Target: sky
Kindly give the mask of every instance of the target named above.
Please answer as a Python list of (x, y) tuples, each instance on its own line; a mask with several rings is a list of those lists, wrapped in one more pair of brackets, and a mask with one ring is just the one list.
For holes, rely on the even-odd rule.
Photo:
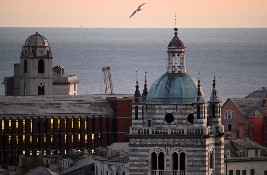
[[(174, 17), (176, 12), (177, 20), (177, 27), (186, 28), (263, 28), (267, 28), (267, 0), (74, 0), (47, 0), (43, 1), (33, 0), (0, 0), (0, 27), (81, 27), (90, 28), (168, 28), (174, 26)], [(132, 18), (128, 18), (134, 10), (142, 3), (146, 3), (140, 12), (136, 13)]]

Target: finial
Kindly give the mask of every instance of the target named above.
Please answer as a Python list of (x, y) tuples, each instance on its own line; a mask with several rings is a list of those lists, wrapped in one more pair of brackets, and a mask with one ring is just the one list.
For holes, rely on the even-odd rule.
[(146, 78), (147, 71), (145, 69), (145, 85), (147, 82), (147, 76)]
[(176, 16), (176, 10), (175, 13), (175, 29), (176, 27), (176, 19), (177, 21)]
[(216, 86), (216, 77), (214, 72), (213, 86), (214, 90)]
[(200, 73), (198, 73), (198, 87), (197, 85), (198, 89), (198, 96), (201, 96), (202, 95), (201, 92), (200, 86), (201, 88), (200, 81)]
[(175, 14), (175, 28), (174, 29), (175, 33), (174, 33), (176, 37), (177, 35), (178, 28), (176, 26), (176, 19), (177, 21), (176, 16), (176, 11)]

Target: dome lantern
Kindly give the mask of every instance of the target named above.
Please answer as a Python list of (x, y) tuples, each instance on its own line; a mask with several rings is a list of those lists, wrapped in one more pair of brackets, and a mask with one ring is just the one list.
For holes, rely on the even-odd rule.
[(167, 50), (168, 55), (167, 62), (167, 73), (186, 73), (185, 61), (184, 58), (185, 48), (183, 42), (179, 39), (178, 34), (178, 28), (174, 28), (175, 34), (174, 32), (174, 36), (168, 45), (168, 52)]
[(21, 57), (33, 58), (40, 57), (52, 57), (52, 54), (48, 40), (43, 36), (37, 32), (36, 33), (28, 37), (25, 42), (23, 47), (22, 48)]

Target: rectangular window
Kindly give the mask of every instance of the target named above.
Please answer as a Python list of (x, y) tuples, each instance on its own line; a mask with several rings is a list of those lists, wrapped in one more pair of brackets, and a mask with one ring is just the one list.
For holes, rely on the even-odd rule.
[(229, 175), (233, 175), (233, 170), (229, 170)]
[(250, 169), (250, 175), (255, 175), (255, 169)]
[(233, 125), (231, 124), (227, 124), (227, 130), (232, 131), (233, 129)]
[(51, 131), (53, 131), (53, 122), (54, 124), (53, 118), (51, 118)]
[(23, 133), (25, 133), (25, 119), (23, 119)]
[(60, 118), (58, 118), (58, 130), (60, 130)]
[(85, 143), (87, 143), (87, 134), (85, 134)]
[(18, 120), (16, 120), (16, 129), (18, 129)]
[(4, 131), (4, 119), (2, 119), (2, 131)]
[(267, 171), (264, 171), (264, 175), (267, 175)]
[[(242, 175), (246, 175), (246, 170), (242, 170)], [(267, 175), (267, 174), (266, 173), (266, 175)]]
[(74, 119), (71, 120), (72, 124), (71, 122), (71, 127), (73, 130), (74, 123)]
[(236, 170), (236, 175), (240, 175), (240, 170)]
[(148, 127), (151, 127), (151, 120), (148, 120)]
[(259, 156), (258, 153), (259, 153), (257, 148), (256, 150), (255, 148), (255, 156), (258, 157)]

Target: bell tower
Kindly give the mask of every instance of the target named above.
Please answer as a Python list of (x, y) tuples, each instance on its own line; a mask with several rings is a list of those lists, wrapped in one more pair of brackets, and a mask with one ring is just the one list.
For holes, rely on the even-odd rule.
[(21, 52), (20, 63), (21, 67), (20, 72), (20, 95), (52, 95), (52, 76), (53, 78), (52, 69), (52, 53), (47, 39), (43, 36), (36, 32), (36, 34), (29, 36), (26, 40)]

